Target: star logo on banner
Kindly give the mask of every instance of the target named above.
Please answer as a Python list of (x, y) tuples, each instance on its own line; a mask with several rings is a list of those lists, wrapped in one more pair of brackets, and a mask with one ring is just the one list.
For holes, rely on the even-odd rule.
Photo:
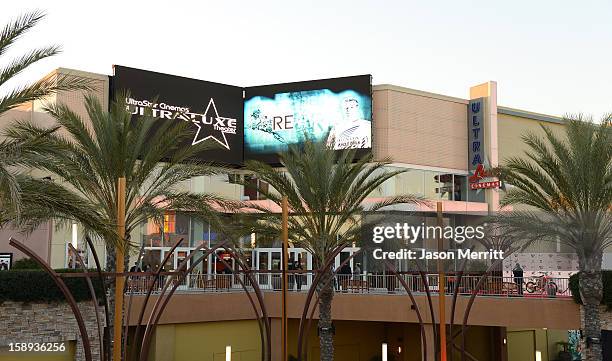
[[(198, 129), (193, 140), (192, 145), (197, 144), (209, 139), (212, 139), (228, 150), (230, 149), (226, 135), (226, 133), (235, 134), (235, 127), (236, 119), (233, 118), (221, 117), (219, 115), (213, 98), (211, 98), (204, 113), (199, 120), (193, 120), (194, 125), (198, 126)], [(234, 124), (233, 129), (231, 124)]]

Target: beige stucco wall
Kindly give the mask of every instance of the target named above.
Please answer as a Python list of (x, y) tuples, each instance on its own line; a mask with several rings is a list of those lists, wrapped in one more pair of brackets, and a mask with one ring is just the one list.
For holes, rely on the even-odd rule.
[(544, 137), (545, 134), (541, 127), (543, 125), (550, 128), (556, 134), (561, 135), (564, 128), (563, 124), (542, 121), (506, 114), (498, 114), (499, 159), (502, 165), (505, 159), (512, 157), (523, 157), (527, 147), (522, 140), (522, 136), (531, 133)]
[[(44, 259), (50, 262), (53, 268), (64, 267), (65, 253), (65, 243), (71, 239), (71, 226), (63, 227), (58, 227), (51, 222), (43, 225), (29, 235), (21, 233), (16, 229), (6, 227), (0, 231), (0, 252), (14, 252), (14, 260), (21, 258), (22, 254), (8, 244), (8, 238), (13, 237), (23, 242)], [(43, 110), (46, 105), (57, 103), (65, 104), (79, 115), (87, 119), (87, 113), (84, 105), (85, 91), (62, 91), (41, 101), (36, 101), (24, 104), (17, 108), (0, 115), (0, 133), (16, 121), (27, 121), (42, 127), (49, 127), (56, 123), (54, 119)], [(99, 98), (104, 108), (108, 106), (109, 83), (108, 76), (60, 68), (47, 76), (57, 74), (83, 77), (91, 80), (91, 85), (94, 89), (93, 94)], [(33, 175), (43, 177), (47, 175), (42, 171), (38, 171)], [(82, 239), (82, 232), (79, 237)]]
[(377, 159), (391, 157), (394, 162), (433, 167), (461, 170), (467, 170), (467, 100), (454, 98), (388, 85), (374, 86), (373, 96), (374, 128), (374, 137), (373, 152)]

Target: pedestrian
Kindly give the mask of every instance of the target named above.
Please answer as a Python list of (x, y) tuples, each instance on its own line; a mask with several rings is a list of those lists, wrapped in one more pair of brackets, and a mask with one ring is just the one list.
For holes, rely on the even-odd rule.
[(353, 271), (353, 279), (356, 280), (360, 280), (361, 276), (361, 267), (360, 263), (356, 263), (354, 268)]
[[(293, 289), (295, 284), (295, 280), (296, 274), (292, 272), (288, 272), (288, 288), (291, 292)], [(295, 262), (293, 261), (288, 264), (288, 271), (293, 271), (296, 269), (295, 266)]]
[(516, 264), (512, 271), (514, 277), (514, 281), (517, 286), (517, 291), (519, 295), (523, 295), (523, 276), (524, 272), (519, 263), (516, 263)]
[(140, 266), (139, 266), (138, 262), (134, 262), (136, 263), (130, 268), (130, 272), (141, 272)]
[(352, 271), (350, 266), (347, 262), (346, 264), (342, 266), (339, 273), (340, 273), (340, 279), (339, 277), (340, 283), (340, 288), (341, 288), (343, 292), (347, 290), (347, 287), (350, 282), (351, 274), (352, 276)]
[[(302, 281), (303, 283), (303, 277), (305, 277), (306, 276), (301, 273), (297, 273), (296, 275), (297, 291), (301, 291)], [(297, 261), (295, 261), (295, 266), (294, 268), (298, 271), (302, 271), (303, 269), (301, 262), (301, 258), (300, 260), (299, 256)]]

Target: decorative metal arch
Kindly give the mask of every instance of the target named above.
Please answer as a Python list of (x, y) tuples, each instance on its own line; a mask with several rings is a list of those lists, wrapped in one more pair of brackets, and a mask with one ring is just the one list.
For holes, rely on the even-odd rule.
[(9, 244), (24, 253), (37, 262), (51, 277), (56, 284), (60, 289), (67, 301), (75, 317), (82, 340), (86, 361), (92, 361), (91, 346), (89, 338), (82, 315), (72, 294), (60, 276), (41, 258), (28, 247), (11, 237), (9, 240)]
[[(128, 358), (127, 350), (124, 350), (126, 359), (133, 360), (138, 356), (138, 360), (147, 360), (152, 335), (167, 305), (178, 287), (197, 265), (218, 249), (223, 248), (236, 262), (249, 282), (256, 296), (257, 305), (243, 279), (237, 278), (246, 294), (253, 309), (259, 326), (262, 343), (262, 361), (271, 361), (271, 325), (264, 301), (262, 291), (253, 276), (252, 271), (238, 252), (227, 241), (211, 248), (201, 245), (197, 247), (180, 264), (176, 272), (169, 274), (149, 316), (143, 336), (139, 353), (135, 346), (140, 338), (140, 331), (145, 311), (156, 283), (150, 283), (139, 314), (135, 332), (134, 343)], [(90, 340), (82, 315), (72, 294), (60, 275), (53, 270), (47, 263), (28, 247), (11, 237), (8, 243), (27, 255), (40, 265), (45, 272), (50, 275), (63, 294), (71, 309), (77, 323), (83, 344), (86, 361), (92, 361)], [(70, 244), (70, 251), (74, 252), (80, 266), (85, 271), (81, 274), (72, 274), (72, 276), (85, 278), (94, 304), (99, 335), (103, 335), (100, 340), (100, 350), (101, 360), (108, 360), (110, 356), (110, 339), (102, 325), (99, 318), (100, 308), (90, 275), (82, 258)], [(85, 237), (95, 260), (97, 275), (103, 290), (107, 288), (104, 282), (104, 276), (116, 277), (133, 275), (133, 271), (120, 274), (103, 272), (93, 243), (90, 238)], [(156, 271), (152, 276), (157, 280), (161, 275), (161, 271), (183, 239), (181, 237), (170, 250)], [(110, 319), (106, 291), (103, 295), (106, 325), (110, 325)], [(186, 271), (187, 265), (199, 250), (205, 250), (204, 254), (191, 264)], [(129, 312), (124, 312), (123, 319), (126, 328), (125, 335), (129, 326)], [(233, 275), (240, 274), (224, 260), (220, 259)], [(166, 296), (166, 292), (171, 284), (173, 285)]]

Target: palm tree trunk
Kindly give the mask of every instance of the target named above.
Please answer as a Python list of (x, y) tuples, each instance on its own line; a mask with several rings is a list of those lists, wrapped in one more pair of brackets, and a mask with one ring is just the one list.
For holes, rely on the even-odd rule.
[(585, 353), (586, 355), (585, 361), (602, 361), (602, 350), (600, 342), (601, 338), (601, 333), (599, 309), (603, 294), (603, 288), (601, 272), (596, 270), (592, 271), (581, 271), (579, 274), (579, 287), (584, 309), (584, 326), (585, 336), (590, 347), (587, 346)]
[[(320, 352), (320, 361), (333, 361), (334, 357), (334, 352), (333, 337), (334, 331), (332, 328), (332, 316), (331, 312), (334, 293), (334, 283), (332, 279), (332, 275), (331, 270), (327, 270), (321, 279), (317, 291), (319, 295), (319, 319), (318, 326), (319, 330)], [(328, 284), (324, 287), (320, 287), (326, 284)]]
[[(109, 319), (110, 325), (107, 325), (107, 332), (109, 348), (109, 355), (112, 355), (113, 349), (112, 341), (114, 334), (113, 330), (114, 322), (115, 300), (115, 294), (116, 278), (112, 277), (107, 279), (107, 295), (109, 311)], [(111, 246), (106, 246), (106, 272), (115, 272), (117, 268), (116, 267), (116, 252), (115, 248)], [(129, 259), (129, 252), (126, 251), (124, 260), (125, 268), (128, 271)]]
[[(114, 324), (114, 316), (115, 294), (115, 286), (116, 282), (114, 277), (108, 277), (107, 280), (107, 294), (109, 313), (109, 320), (110, 324), (105, 326), (108, 328), (106, 334), (108, 338), (106, 341), (108, 344), (108, 355), (112, 355), (113, 349), (112, 341), (114, 336), (113, 328)], [(116, 255), (114, 247), (106, 246), (106, 272), (114, 272), (116, 269)]]

